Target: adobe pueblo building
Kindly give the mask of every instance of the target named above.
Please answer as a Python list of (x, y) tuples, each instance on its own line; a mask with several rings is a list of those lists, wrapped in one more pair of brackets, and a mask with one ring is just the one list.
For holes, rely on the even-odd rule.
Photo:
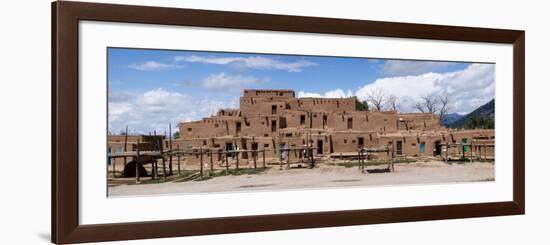
[[(240, 159), (242, 165), (251, 164), (254, 151), (262, 152), (269, 163), (289, 162), (300, 161), (306, 153), (305, 149), (311, 149), (315, 158), (320, 159), (356, 157), (360, 149), (390, 149), (392, 158), (409, 157), (426, 157), (452, 159), (468, 157), (479, 157), (490, 158), (494, 157), (494, 130), (463, 130), (449, 129), (442, 126), (438, 116), (427, 113), (401, 113), (394, 111), (356, 111), (356, 97), (344, 98), (296, 98), (293, 90), (244, 90), (238, 109), (221, 109), (214, 115), (197, 121), (178, 123), (180, 138), (171, 142), (164, 140), (166, 150), (171, 143), (174, 150), (189, 150), (214, 152), (212, 157), (216, 167), (226, 166), (225, 161)], [(199, 165), (199, 155), (185, 157), (186, 165), (193, 166)], [(389, 154), (375, 154), (369, 154), (369, 158), (385, 160)], [(231, 155), (229, 159), (220, 152), (242, 151)]]

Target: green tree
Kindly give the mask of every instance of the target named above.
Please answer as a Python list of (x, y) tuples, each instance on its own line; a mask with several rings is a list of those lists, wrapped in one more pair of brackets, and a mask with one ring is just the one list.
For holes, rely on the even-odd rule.
[(494, 129), (494, 118), (489, 117), (477, 116), (473, 116), (468, 118), (467, 118), (464, 124), (464, 128), (469, 129)]
[(179, 139), (180, 138), (180, 134), (179, 131), (177, 131), (173, 133), (173, 139)]
[(356, 111), (367, 111), (369, 110), (369, 106), (366, 100), (362, 101), (360, 101), (356, 96), (355, 98), (355, 105)]

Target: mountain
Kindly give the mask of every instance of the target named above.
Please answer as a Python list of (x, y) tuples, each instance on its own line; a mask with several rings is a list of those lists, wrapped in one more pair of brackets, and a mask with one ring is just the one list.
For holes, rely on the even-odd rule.
[(470, 113), (456, 120), (448, 125), (448, 127), (457, 128), (494, 128), (495, 103), (495, 98), (487, 103), (481, 106)]
[(451, 113), (453, 114), (448, 114), (444, 116), (441, 122), (444, 126), (448, 127), (452, 125), (455, 122), (463, 118), (464, 116), (457, 113)]

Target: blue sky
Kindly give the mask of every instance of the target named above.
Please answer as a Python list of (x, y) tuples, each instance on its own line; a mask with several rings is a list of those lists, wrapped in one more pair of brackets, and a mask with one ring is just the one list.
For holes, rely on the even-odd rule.
[(210, 115), (221, 108), (238, 107), (238, 99), (244, 88), (281, 89), (291, 89), (296, 91), (296, 95), (302, 97), (343, 97), (356, 96), (363, 100), (372, 90), (381, 90), (388, 96), (393, 95), (397, 97), (399, 110), (405, 112), (414, 111), (413, 105), (421, 96), (445, 94), (451, 97), (452, 107), (450, 112), (466, 113), (494, 98), (494, 65), (457, 62), (444, 62), (332, 57), (211, 52), (108, 48), (109, 129), (114, 133), (118, 133), (127, 125), (136, 133), (146, 133), (153, 130), (162, 131), (166, 130), (170, 121), (174, 126), (179, 122), (199, 119)]

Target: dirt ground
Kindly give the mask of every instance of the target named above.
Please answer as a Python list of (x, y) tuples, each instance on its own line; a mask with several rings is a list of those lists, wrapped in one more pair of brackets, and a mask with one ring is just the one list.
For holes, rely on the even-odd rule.
[[(315, 169), (297, 168), (279, 170), (279, 166), (273, 167), (260, 174), (229, 176), (222, 176), (202, 181), (172, 182), (152, 184), (129, 185), (123, 184), (109, 187), (109, 196), (118, 196), (153, 195), (159, 194), (190, 193), (233, 192), (267, 190), (317, 188), (363, 186), (418, 184), (487, 181), (493, 181), (495, 172), (494, 163), (488, 162), (473, 162), (446, 164), (439, 161), (420, 161), (412, 163), (396, 163), (394, 172), (361, 173), (356, 166), (352, 167), (337, 166), (325, 163), (318, 165)], [(369, 166), (367, 170), (381, 170), (387, 166)]]

